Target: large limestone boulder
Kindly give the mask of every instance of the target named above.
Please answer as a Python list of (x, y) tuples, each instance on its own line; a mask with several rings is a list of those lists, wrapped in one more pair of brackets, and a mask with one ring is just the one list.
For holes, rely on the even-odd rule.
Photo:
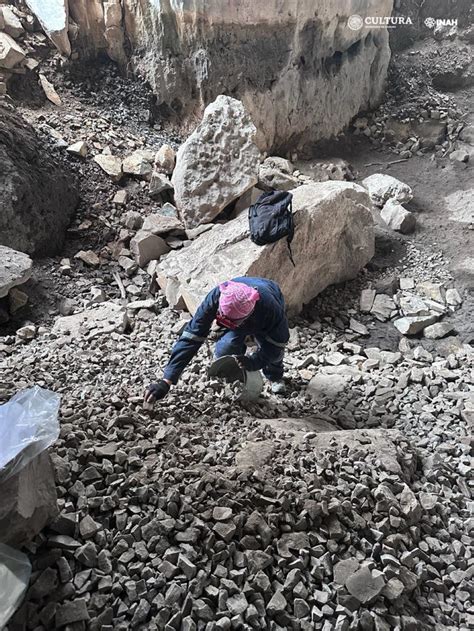
[(286, 240), (281, 240), (274, 244), (259, 247), (250, 240), (248, 230), (248, 219), (245, 213), (224, 225), (217, 225), (201, 236), (184, 250), (171, 252), (159, 262), (157, 273), (158, 281), (172, 307), (185, 303), (192, 314), (209, 290), (224, 280), (241, 275), (266, 277), (275, 280), (281, 286), (290, 312), (298, 312), (307, 303), (330, 284), (342, 282), (356, 276), (359, 271), (372, 257), (374, 252), (374, 232), (370, 198), (365, 188), (352, 183), (333, 181), (301, 186), (293, 191), (293, 208), (295, 215), (295, 236), (291, 246), (296, 266), (290, 262)]
[[(201, 114), (203, 109), (220, 94), (229, 94), (242, 101), (259, 131), (259, 147), (281, 151), (335, 135), (361, 110), (371, 109), (382, 97), (390, 53), (387, 29), (364, 24), (359, 28), (348, 28), (348, 18), (354, 14), (375, 17), (391, 15), (393, 0), (347, 0), (343, 2), (331, 0), (271, 0), (252, 2), (241, 0), (225, 3), (220, 0), (182, 0), (178, 2), (159, 2), (155, 0), (122, 0), (123, 20), (121, 24), (130, 54), (130, 65), (150, 83), (156, 95), (159, 115), (177, 117), (189, 127)], [(75, 0), (69, 3), (70, 13), (80, 29), (74, 44), (80, 47), (81, 54), (113, 53), (106, 37), (105, 7), (111, 5), (111, 0)]]
[(23, 253), (4, 246), (0, 246), (0, 298), (6, 296), (12, 287), (19, 285), (25, 282), (30, 278), (32, 270), (32, 261), (30, 257)]
[(193, 228), (203, 223), (208, 223), (230, 203), (256, 184), (260, 157), (260, 153), (254, 142), (256, 128), (240, 102), (230, 97), (221, 95), (211, 104), (205, 110), (202, 122), (178, 151), (172, 178), (175, 194), (176, 205), (187, 228)]
[(32, 255), (53, 255), (61, 249), (68, 224), (77, 204), (78, 194), (69, 176), (61, 170), (49, 153), (44, 150), (32, 127), (23, 120), (20, 115), (6, 107), (0, 107), (0, 244), (7, 246)]
[(19, 547), (31, 541), (57, 514), (57, 499), (53, 468), (47, 452), (42, 452), (17, 473), (3, 480), (0, 475), (0, 542)]

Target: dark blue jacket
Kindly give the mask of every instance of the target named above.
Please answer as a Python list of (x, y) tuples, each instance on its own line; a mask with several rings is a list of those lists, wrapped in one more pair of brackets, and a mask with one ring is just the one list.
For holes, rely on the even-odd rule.
[[(248, 357), (250, 363), (249, 370), (260, 370), (270, 363), (279, 359), (285, 346), (289, 339), (289, 330), (285, 310), (285, 302), (279, 286), (273, 281), (261, 278), (239, 277), (231, 280), (249, 285), (258, 290), (260, 296), (250, 317), (241, 324), (236, 331), (246, 336), (251, 335), (255, 337), (259, 347), (257, 351)], [(181, 336), (172, 349), (170, 360), (164, 372), (164, 378), (168, 379), (175, 384), (185, 368), (207, 337), (217, 314), (220, 294), (220, 287), (215, 287), (208, 294), (197, 310), (193, 318), (187, 325)]]

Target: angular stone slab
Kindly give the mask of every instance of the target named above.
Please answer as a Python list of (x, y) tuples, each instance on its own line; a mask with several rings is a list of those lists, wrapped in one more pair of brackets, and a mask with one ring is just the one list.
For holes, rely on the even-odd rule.
[(412, 213), (404, 208), (401, 204), (393, 200), (389, 199), (385, 204), (381, 212), (381, 217), (388, 227), (395, 231), (399, 232), (403, 234), (408, 234), (414, 231), (416, 226), (416, 216)]
[(88, 337), (115, 332), (123, 332), (127, 326), (128, 320), (126, 310), (123, 306), (110, 302), (106, 302), (93, 309), (68, 316), (60, 317), (57, 319), (53, 327), (52, 332), (59, 335), (68, 335), (72, 338), (75, 338), (87, 335)]
[(19, 285), (27, 281), (31, 277), (33, 261), (28, 255), (10, 248), (6, 246), (0, 245), (0, 298), (6, 296), (12, 287)]
[(43, 452), (31, 461), (16, 474), (10, 477), (5, 481), (0, 481), (0, 542), (19, 547), (30, 541), (58, 514), (56, 489), (53, 469), (48, 452)]
[(71, 53), (71, 46), (68, 34), (68, 4), (67, 0), (26, 0), (27, 5), (37, 18), (45, 32), (53, 43), (61, 53), (69, 57)]
[(474, 223), (474, 188), (464, 190), (460, 189), (445, 197), (445, 202), (447, 210), (450, 212), (449, 219), (462, 223), (468, 223), (466, 224)]
[(217, 225), (199, 238), (184, 250), (172, 252), (160, 260), (157, 277), (171, 307), (176, 307), (183, 299), (190, 312), (194, 313), (197, 307), (208, 292), (219, 283), (236, 276), (258, 276), (272, 279), (279, 283), (285, 297), (289, 311), (295, 313), (328, 286), (352, 279), (374, 254), (374, 233), (370, 199), (366, 190), (360, 186), (349, 182), (332, 181), (305, 185), (293, 190), (293, 205), (295, 221), (295, 232), (292, 249), (296, 267), (291, 264), (285, 239), (265, 246), (257, 246), (248, 237), (248, 219), (245, 213), (224, 225)]
[(402, 434), (396, 430), (376, 429), (356, 429), (317, 433), (315, 437), (310, 440), (311, 447), (314, 451), (316, 459), (324, 454), (327, 449), (340, 451), (347, 448), (351, 451), (359, 451), (374, 454), (385, 469), (393, 473), (402, 474), (412, 473), (416, 465), (415, 453), (407, 451), (402, 456), (399, 452), (395, 443), (403, 440)]
[(0, 32), (0, 67), (8, 69), (13, 68), (25, 59), (26, 55), (25, 51), (20, 47), (14, 39), (4, 32)]
[(241, 102), (227, 96), (220, 95), (205, 110), (202, 122), (178, 150), (172, 182), (174, 188), (176, 205), (187, 228), (193, 228), (203, 223), (208, 223), (229, 204), (257, 183), (260, 152), (254, 142), (256, 129)]
[(382, 206), (389, 200), (393, 200), (397, 202), (402, 203), (410, 201), (413, 196), (412, 189), (406, 184), (390, 175), (377, 173), (366, 178), (361, 182), (368, 190), (372, 201), (378, 206)]

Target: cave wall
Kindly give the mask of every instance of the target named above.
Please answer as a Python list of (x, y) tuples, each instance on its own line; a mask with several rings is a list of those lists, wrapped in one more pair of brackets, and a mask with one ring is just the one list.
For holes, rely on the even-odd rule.
[(205, 106), (220, 94), (227, 94), (243, 101), (259, 131), (258, 143), (262, 149), (284, 152), (314, 141), (329, 138), (336, 134), (360, 111), (375, 106), (382, 96), (390, 52), (387, 29), (365, 26), (355, 31), (347, 26), (348, 16), (391, 16), (393, 0), (264, 0), (107, 0), (70, 0), (69, 12), (76, 25), (73, 46), (83, 56), (95, 56), (104, 51), (126, 70), (133, 70), (150, 83), (156, 95), (159, 114), (176, 119), (191, 128), (197, 123)]

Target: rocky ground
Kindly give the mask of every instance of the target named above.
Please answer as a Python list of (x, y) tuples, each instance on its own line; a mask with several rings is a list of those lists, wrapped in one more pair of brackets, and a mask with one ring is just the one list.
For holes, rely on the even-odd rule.
[[(171, 344), (185, 322), (179, 313), (166, 307), (162, 295), (149, 295), (147, 274), (139, 272), (131, 278), (116, 265), (112, 247), (124, 226), (124, 214), (132, 210), (147, 215), (154, 206), (141, 182), (129, 180), (125, 205), (112, 202), (118, 188), (93, 161), (68, 155), (64, 148), (79, 140), (124, 154), (142, 146), (158, 148), (165, 140), (176, 147), (180, 138), (159, 128), (147, 90), (120, 80), (111, 68), (103, 67), (85, 77), (51, 73), (65, 106), (60, 115), (52, 104), (32, 103), (31, 92), (19, 96), (18, 106), (79, 181), (81, 202), (61, 256), (35, 262), (34, 278), (26, 285), (31, 304), (17, 314), (0, 340), (3, 365), (1, 400), (34, 383), (61, 393), (61, 436), (52, 449), (58, 488), (60, 515), (28, 548), (34, 569), (27, 600), (9, 628), (119, 631), (129, 629), (170, 630), (265, 629), (324, 630), (469, 629), (473, 626), (469, 443), (474, 412), (474, 382), (472, 336), (472, 298), (456, 271), (473, 231), (446, 218), (444, 197), (469, 184), (470, 166), (428, 153), (417, 154), (387, 170), (412, 186), (418, 230), (407, 237), (379, 228), (376, 256), (354, 281), (325, 290), (292, 323), (292, 336), (286, 359), (288, 394), (278, 399), (266, 391), (259, 404), (240, 404), (232, 387), (206, 379), (205, 369), (212, 356), (212, 341), (205, 345), (170, 396), (150, 411), (141, 406), (143, 388), (165, 364)], [(117, 325), (104, 333), (95, 328), (72, 340), (53, 325), (56, 317), (122, 298), (129, 305), (117, 315)], [(337, 154), (350, 159), (360, 177), (385, 170), (383, 165), (397, 158), (387, 144), (373, 144), (366, 135)], [(402, 314), (420, 315), (420, 300), (435, 302), (446, 328), (442, 339), (402, 335), (393, 322)], [(80, 250), (100, 254), (99, 264), (73, 258)]]

